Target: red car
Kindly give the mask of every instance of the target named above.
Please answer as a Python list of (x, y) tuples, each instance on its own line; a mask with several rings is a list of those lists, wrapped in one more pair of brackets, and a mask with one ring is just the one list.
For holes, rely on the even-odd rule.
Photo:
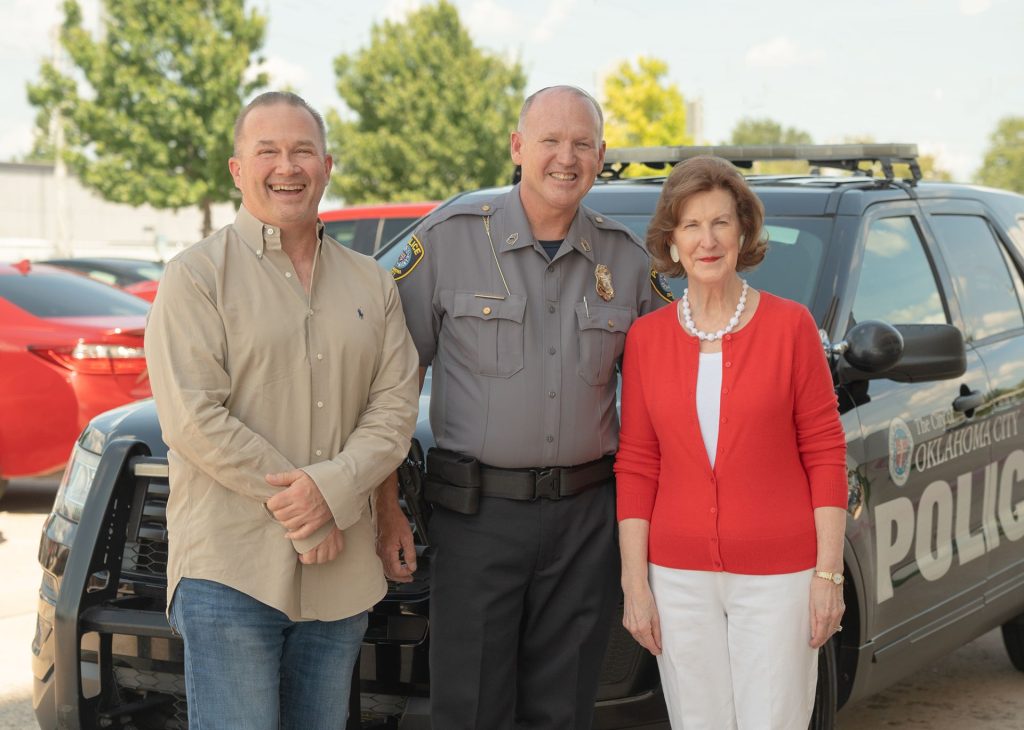
[(0, 264), (0, 496), (8, 478), (52, 473), (63, 466), (79, 433), (94, 415), (151, 394), (143, 350), (144, 327), (149, 305), (145, 301), (110, 286), (55, 267), (23, 261), (12, 265)]
[(420, 218), (434, 210), (440, 204), (437, 202), (419, 202), (415, 203), (391, 203), (353, 206), (341, 209), (321, 212), (319, 217), (324, 223), (326, 232), (340, 243), (361, 253), (372, 255), (384, 245)]
[(163, 262), (141, 259), (113, 257), (84, 257), (82, 258), (48, 259), (39, 262), (82, 273), (98, 281), (118, 287), (150, 302), (155, 298), (159, 280), (163, 272)]

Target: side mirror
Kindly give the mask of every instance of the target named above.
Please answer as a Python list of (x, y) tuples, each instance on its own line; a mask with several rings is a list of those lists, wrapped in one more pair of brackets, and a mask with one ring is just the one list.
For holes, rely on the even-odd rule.
[(904, 339), (896, 328), (884, 322), (873, 320), (867, 320), (856, 325), (848, 331), (843, 342), (839, 346), (845, 345), (845, 350), (841, 353), (852, 367), (862, 372), (872, 374), (884, 372), (896, 364), (904, 353)]
[(876, 321), (865, 321), (850, 329), (844, 340), (831, 348), (832, 354), (839, 356), (836, 371), (838, 381), (846, 383), (883, 378), (901, 382), (921, 382), (957, 378), (966, 371), (966, 351), (962, 334), (958, 328), (945, 324), (929, 324), (891, 325)]

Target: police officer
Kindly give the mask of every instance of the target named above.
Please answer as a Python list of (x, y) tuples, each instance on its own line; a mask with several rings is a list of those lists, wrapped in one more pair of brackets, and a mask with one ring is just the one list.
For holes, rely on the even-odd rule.
[[(672, 297), (652, 271), (644, 247), (624, 226), (580, 205), (604, 163), (603, 120), (598, 102), (579, 88), (559, 86), (544, 89), (527, 98), (511, 140), (511, 159), (522, 168), (521, 184), (485, 203), (447, 206), (420, 226), (393, 270), (423, 373), (432, 364), (431, 423), (438, 447), (428, 455), (427, 497), (436, 504), (430, 527), (433, 546), (431, 606), (431, 718), (436, 730), (529, 728), (590, 729), (600, 669), (618, 592), (612, 456), (617, 446), (616, 369), (630, 324)], [(390, 576), (401, 578), (398, 551), (408, 524), (396, 515), (397, 501), (379, 498), (381, 555)]]

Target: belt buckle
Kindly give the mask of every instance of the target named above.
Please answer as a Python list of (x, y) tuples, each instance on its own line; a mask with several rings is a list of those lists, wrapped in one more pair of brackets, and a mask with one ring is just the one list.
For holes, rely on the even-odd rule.
[(534, 499), (541, 498), (545, 498), (553, 500), (561, 500), (560, 487), (561, 468), (551, 468), (536, 470), (534, 471), (535, 479), (535, 490)]

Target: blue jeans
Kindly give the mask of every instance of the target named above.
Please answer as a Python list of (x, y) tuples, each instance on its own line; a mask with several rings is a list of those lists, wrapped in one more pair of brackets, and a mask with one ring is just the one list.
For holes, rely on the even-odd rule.
[(171, 624), (184, 640), (189, 730), (341, 730), (346, 722), (352, 676), (368, 621), (366, 612), (338, 621), (291, 621), (285, 614), (241, 592), (212, 581), (185, 578), (177, 585), (170, 610)]

